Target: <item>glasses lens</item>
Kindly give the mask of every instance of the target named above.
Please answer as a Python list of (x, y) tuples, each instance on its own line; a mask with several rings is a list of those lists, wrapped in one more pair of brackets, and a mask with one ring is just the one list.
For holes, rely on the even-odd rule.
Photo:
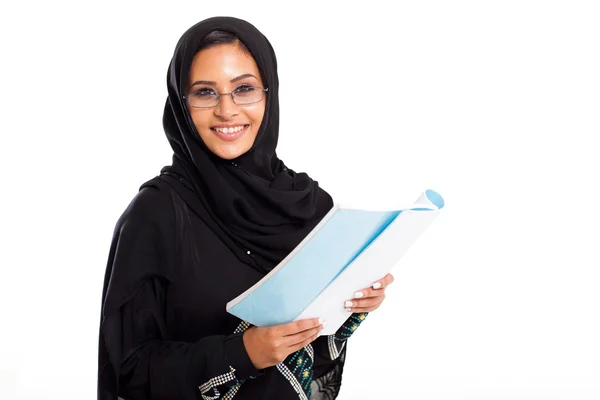
[(250, 86), (246, 86), (244, 85), (234, 90), (233, 95), (235, 103), (239, 105), (242, 105), (254, 103), (261, 101), (263, 97), (263, 92), (261, 88), (254, 87)]
[(196, 92), (191, 93), (188, 97), (189, 98), (190, 106), (199, 108), (212, 107), (216, 106), (218, 103), (218, 94), (210, 89), (203, 89)]

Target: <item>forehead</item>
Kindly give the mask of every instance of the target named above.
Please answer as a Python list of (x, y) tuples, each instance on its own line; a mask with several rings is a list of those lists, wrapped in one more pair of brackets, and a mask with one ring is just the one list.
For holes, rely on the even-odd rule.
[(259, 69), (253, 57), (239, 46), (235, 44), (219, 44), (202, 50), (195, 55), (190, 66), (190, 80), (204, 79), (208, 80), (217, 81), (220, 79), (231, 79), (244, 74), (251, 74), (260, 79)]

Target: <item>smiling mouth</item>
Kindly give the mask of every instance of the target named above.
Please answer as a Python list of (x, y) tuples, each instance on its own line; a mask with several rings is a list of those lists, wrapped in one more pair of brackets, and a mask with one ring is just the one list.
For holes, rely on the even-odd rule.
[(245, 133), (250, 124), (243, 124), (245, 125), (240, 125), (229, 127), (210, 127), (211, 131), (220, 139), (226, 141), (233, 141), (237, 139)]
[(248, 124), (244, 125), (240, 125), (233, 127), (212, 127), (211, 130), (224, 134), (229, 134), (229, 135), (237, 133), (241, 131), (245, 128), (249, 126)]

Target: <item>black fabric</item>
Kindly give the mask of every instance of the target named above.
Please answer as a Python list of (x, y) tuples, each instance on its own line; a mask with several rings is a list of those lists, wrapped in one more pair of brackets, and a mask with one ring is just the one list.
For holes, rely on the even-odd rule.
[[(187, 399), (202, 399), (199, 386), (211, 379), (229, 373), (231, 367), (235, 368), (235, 381), (228, 381), (217, 387), (222, 395), (240, 381), (244, 381), (233, 399), (271, 399), (294, 400), (299, 398), (291, 385), (275, 367), (259, 371), (252, 364), (244, 347), (242, 335), (235, 332), (242, 321), (225, 311), (226, 303), (262, 278), (264, 274), (240, 262), (220, 238), (192, 211), (178, 194), (171, 190), (172, 177), (162, 176), (145, 184), (118, 221), (111, 247), (105, 292), (100, 338), (98, 400), (116, 400), (118, 395), (126, 400)], [(332, 361), (326, 337), (322, 337), (313, 342), (315, 356), (311, 399), (334, 400), (339, 392), (346, 348), (341, 345), (347, 337), (340, 328), (338, 347), (341, 356)]]
[[(174, 152), (173, 165), (162, 170), (182, 178), (185, 183), (175, 183), (174, 189), (183, 196), (186, 192), (184, 184), (193, 188), (195, 195), (190, 198), (184, 197), (189, 206), (207, 223), (232, 250), (241, 261), (253, 267), (267, 271), (271, 269), (280, 261), (301, 241), (333, 206), (332, 198), (313, 180), (305, 173), (297, 173), (286, 167), (276, 154), (279, 131), (279, 110), (277, 64), (275, 53), (269, 42), (254, 26), (243, 20), (226, 17), (216, 17), (199, 22), (183, 34), (176, 47), (167, 75), (168, 97), (164, 112), (163, 123), (166, 134)], [(247, 47), (257, 64), (267, 89), (265, 113), (254, 144), (248, 152), (233, 161), (223, 160), (214, 155), (202, 141), (188, 112), (184, 96), (189, 77), (189, 70), (200, 43), (207, 34), (215, 30), (231, 32)]]

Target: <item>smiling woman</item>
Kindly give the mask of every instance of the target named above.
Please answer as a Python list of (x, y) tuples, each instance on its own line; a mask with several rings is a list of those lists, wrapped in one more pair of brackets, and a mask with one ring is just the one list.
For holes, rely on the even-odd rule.
[(308, 174), (291, 171), (276, 155), (279, 126), (278, 82), (276, 58), (270, 43), (253, 25), (238, 19), (221, 17), (205, 20), (190, 28), (178, 42), (168, 70), (168, 96), (163, 117), (164, 130), (174, 152), (173, 164), (162, 169), (160, 175), (145, 183), (118, 221), (113, 238), (104, 283), (98, 371), (98, 400), (200, 399), (335, 399), (339, 393), (347, 340), (370, 312), (379, 307), (392, 276), (385, 277), (370, 289), (361, 290), (345, 307), (354, 312), (336, 334), (317, 337), (326, 322), (317, 318), (268, 327), (254, 327), (226, 312), (226, 303), (259, 281), (297, 246), (333, 206), (332, 198)]

